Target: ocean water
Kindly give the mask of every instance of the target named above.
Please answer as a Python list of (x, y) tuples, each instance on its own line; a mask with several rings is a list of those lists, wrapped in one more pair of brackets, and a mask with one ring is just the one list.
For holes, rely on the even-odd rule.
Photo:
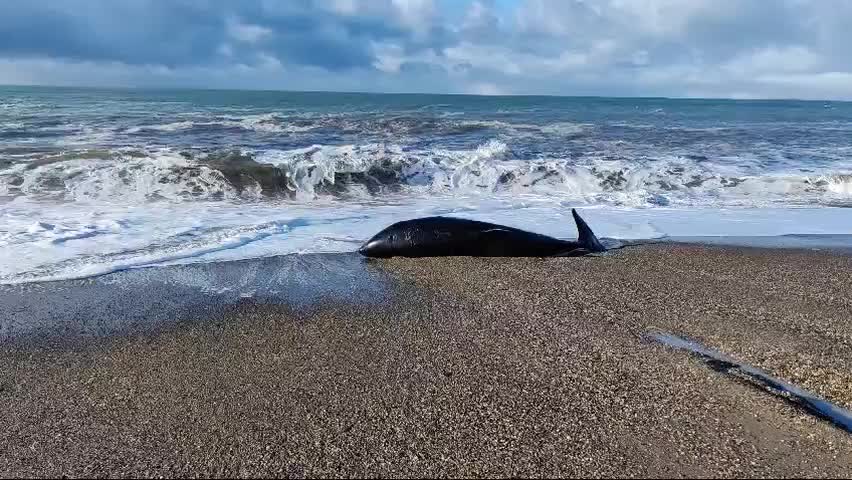
[(259, 257), (279, 254), (349, 251), (393, 221), (428, 215), (451, 215), (497, 222), (565, 238), (576, 236), (569, 208), (577, 207), (600, 237), (643, 239), (673, 237), (768, 237), (786, 235), (832, 235), (836, 240), (852, 232), (852, 102), (689, 100), (646, 98), (478, 97), (474, 96), (0, 87), (0, 284), (83, 277), (139, 266)]

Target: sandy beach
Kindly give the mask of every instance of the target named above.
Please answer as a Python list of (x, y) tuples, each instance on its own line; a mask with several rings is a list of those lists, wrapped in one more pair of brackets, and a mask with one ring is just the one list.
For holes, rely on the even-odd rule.
[[(87, 280), (0, 289), (0, 412), (0, 476), (336, 476), (501, 476), (665, 476), (834, 477), (852, 474), (852, 434), (740, 378), (718, 373), (695, 357), (650, 341), (649, 331), (685, 336), (779, 377), (847, 409), (852, 409), (852, 256), (827, 252), (660, 244), (627, 248), (595, 257), (539, 259), (396, 259), (367, 262), (353, 255), (337, 257), (334, 272), (291, 269), (280, 287), (261, 289), (282, 268), (281, 259), (138, 270)], [(198, 294), (200, 280), (242, 288)]]

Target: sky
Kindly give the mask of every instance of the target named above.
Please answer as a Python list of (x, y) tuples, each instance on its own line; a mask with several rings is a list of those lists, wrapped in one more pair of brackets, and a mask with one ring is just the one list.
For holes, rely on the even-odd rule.
[(169, 87), (436, 93), (832, 99), (852, 99), (852, 0), (73, 0), (0, 0), (0, 84), (31, 85)]

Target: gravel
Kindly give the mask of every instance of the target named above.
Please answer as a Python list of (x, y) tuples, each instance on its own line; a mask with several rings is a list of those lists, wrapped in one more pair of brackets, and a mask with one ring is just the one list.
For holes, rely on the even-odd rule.
[(285, 477), (556, 476), (775, 476), (832, 477), (852, 474), (852, 435), (747, 382), (714, 371), (697, 359), (647, 340), (647, 332), (667, 332), (693, 339), (795, 384), (844, 407), (852, 409), (852, 257), (818, 252), (653, 244), (585, 258), (524, 259), (460, 258), (382, 260), (368, 266), (389, 273), (395, 294), (374, 303), (331, 300), (306, 312), (282, 303), (244, 301), (219, 310), (206, 321), (181, 322), (168, 330), (108, 337), (66, 347), (5, 344), (0, 361), (0, 476), (281, 476)]

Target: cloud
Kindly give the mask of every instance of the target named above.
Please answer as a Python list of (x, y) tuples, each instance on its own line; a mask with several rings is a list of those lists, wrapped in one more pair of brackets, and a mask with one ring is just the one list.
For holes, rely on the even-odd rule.
[(808, 48), (803, 46), (791, 46), (781, 47), (769, 46), (748, 52), (736, 57), (721, 67), (727, 70), (733, 75), (746, 76), (767, 73), (786, 74), (813, 71), (821, 66), (823, 61), (820, 55), (813, 52)]
[(268, 37), (273, 33), (271, 29), (266, 27), (251, 24), (243, 23), (237, 18), (230, 18), (226, 23), (226, 31), (228, 36), (235, 40), (246, 43), (255, 44)]
[(498, 86), (487, 82), (478, 83), (471, 85), (465, 93), (476, 95), (504, 95), (508, 94)]
[(833, 98), (852, 99), (852, 61), (846, 46), (852, 44), (852, 2), (841, 0), (469, 0), (241, 0), (79, 0), (72, 2), (29, 0), (25, 2), (0, 2), (0, 83), (83, 85), (116, 85), (438, 92), (493, 94), (499, 93)]

